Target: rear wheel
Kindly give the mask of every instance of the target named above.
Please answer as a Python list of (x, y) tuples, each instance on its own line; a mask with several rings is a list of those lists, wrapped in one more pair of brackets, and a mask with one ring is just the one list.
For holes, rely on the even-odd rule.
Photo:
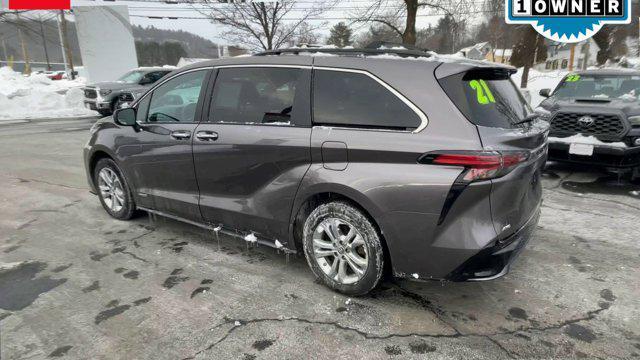
[(363, 295), (375, 288), (381, 278), (383, 270), (384, 255), (379, 234), (374, 225), (361, 210), (346, 202), (336, 201), (320, 205), (310, 213), (304, 225), (303, 234), (303, 245), (306, 259), (314, 274), (327, 286), (337, 291), (351, 295)]
[(122, 220), (127, 220), (133, 217), (135, 209), (135, 204), (130, 189), (119, 168), (113, 160), (109, 159), (102, 159), (98, 161), (94, 170), (94, 180), (102, 206), (112, 217)]

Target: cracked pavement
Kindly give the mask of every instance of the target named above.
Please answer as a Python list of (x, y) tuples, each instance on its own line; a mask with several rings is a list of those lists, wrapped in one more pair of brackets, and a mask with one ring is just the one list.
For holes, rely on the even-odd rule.
[(230, 358), (234, 359), (363, 358), (371, 359), (406, 358), (452, 359), (575, 358), (628, 359), (640, 356), (640, 244), (638, 228), (640, 221), (640, 186), (608, 178), (596, 170), (550, 164), (543, 178), (545, 200), (537, 233), (507, 276), (494, 281), (470, 283), (415, 282), (386, 280), (370, 297), (351, 298), (332, 292), (316, 282), (302, 257), (286, 257), (267, 247), (247, 248), (244, 242), (221, 236), (219, 245), (212, 233), (167, 219), (143, 216), (129, 222), (115, 221), (103, 211), (96, 197), (88, 193), (80, 154), (92, 120), (0, 125), (0, 287), (0, 359), (78, 358), (175, 359)]

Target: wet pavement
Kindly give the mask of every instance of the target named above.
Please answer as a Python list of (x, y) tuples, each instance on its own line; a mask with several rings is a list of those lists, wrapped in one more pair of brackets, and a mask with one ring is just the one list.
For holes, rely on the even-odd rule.
[(268, 247), (246, 248), (245, 243), (222, 236), (219, 246), (213, 235), (195, 227), (160, 218), (153, 222), (145, 216), (126, 223), (109, 218), (95, 197), (87, 192), (80, 154), (92, 119), (77, 120), (0, 124), (0, 288), (0, 359), (76, 358), (199, 359), (397, 358), (444, 359), (578, 358), (627, 359), (640, 357), (640, 230), (640, 186), (594, 170), (550, 163), (543, 177), (544, 203), (537, 233), (507, 276), (491, 282), (461, 283), (386, 281), (368, 297), (351, 298), (334, 293), (316, 282), (302, 257), (287, 259)]

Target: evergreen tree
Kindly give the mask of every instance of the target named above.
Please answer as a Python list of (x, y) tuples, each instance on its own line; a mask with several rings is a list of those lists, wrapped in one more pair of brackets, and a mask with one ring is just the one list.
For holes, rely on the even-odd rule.
[(336, 46), (342, 48), (346, 46), (350, 46), (352, 43), (352, 31), (344, 22), (340, 22), (332, 27), (330, 31), (330, 36), (327, 41), (327, 44)]

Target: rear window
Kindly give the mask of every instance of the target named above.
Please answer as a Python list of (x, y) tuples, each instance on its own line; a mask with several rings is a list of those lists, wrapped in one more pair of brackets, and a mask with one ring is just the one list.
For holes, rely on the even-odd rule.
[(476, 70), (450, 76), (439, 80), (442, 87), (449, 97), (464, 115), (475, 125), (499, 128), (513, 128), (519, 122), (532, 113), (532, 110), (510, 78), (510, 74), (506, 71), (484, 70)]
[(314, 124), (348, 126), (370, 128), (410, 130), (417, 128), (422, 123), (417, 114), (399, 98), (382, 85), (367, 75), (359, 73), (323, 70), (316, 70), (314, 75), (313, 104)]

